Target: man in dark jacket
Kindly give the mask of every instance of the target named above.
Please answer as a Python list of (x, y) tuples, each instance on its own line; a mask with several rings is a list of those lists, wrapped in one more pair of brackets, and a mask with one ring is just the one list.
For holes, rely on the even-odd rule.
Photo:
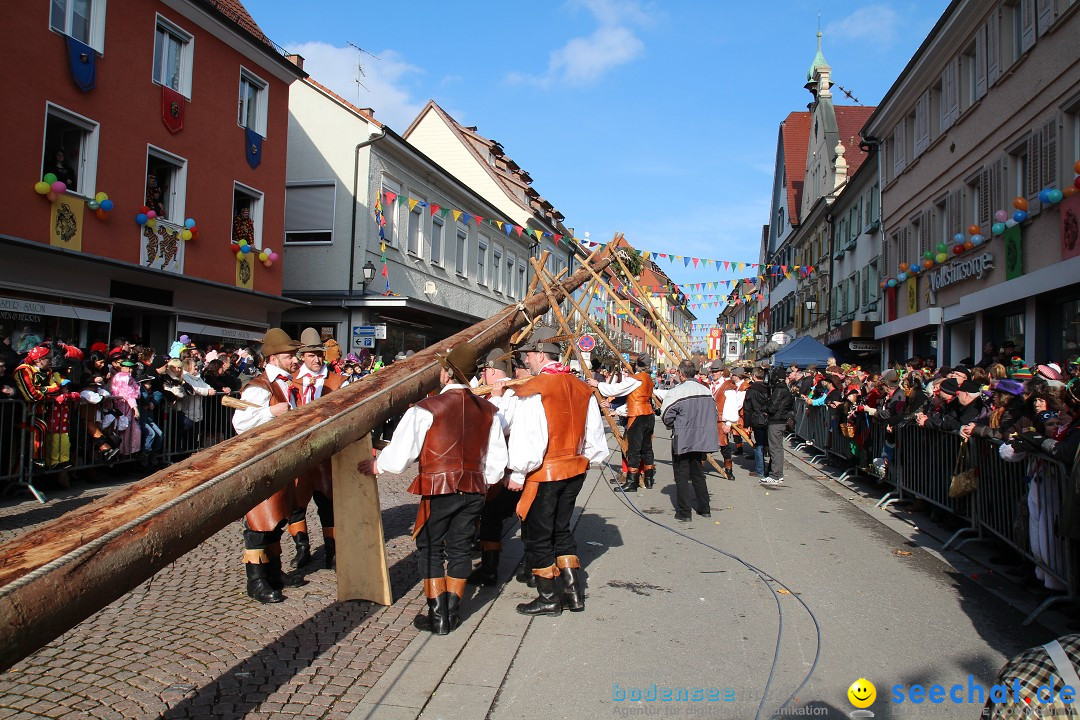
[(770, 458), (770, 471), (767, 476), (760, 478), (759, 482), (764, 485), (779, 485), (783, 483), (784, 455), (784, 434), (788, 421), (794, 419), (794, 395), (786, 384), (782, 368), (775, 368), (769, 386), (769, 399), (767, 407), (767, 435)]
[(751, 428), (754, 434), (755, 470), (751, 477), (765, 478), (764, 450), (768, 442), (768, 435), (767, 431), (768, 417), (769, 391), (765, 384), (765, 370), (761, 368), (754, 368), (751, 377), (751, 383), (746, 392), (743, 408), (745, 424)]
[(695, 380), (696, 370), (693, 361), (685, 360), (678, 366), (678, 377), (681, 383), (666, 394), (661, 410), (662, 419), (665, 425), (672, 430), (672, 462), (677, 492), (677, 504), (676, 519), (688, 523), (691, 519), (691, 489), (696, 497), (699, 515), (704, 518), (711, 517), (708, 491), (705, 479), (703, 465), (706, 454), (716, 452), (719, 448), (717, 429), (718, 417), (715, 401), (708, 388)]
[(981, 392), (981, 387), (977, 381), (971, 380), (966, 380), (959, 384), (954, 407), (951, 412), (948, 410), (937, 418), (931, 417), (928, 423), (931, 427), (941, 430), (955, 432), (970, 424), (973, 426), (980, 419), (984, 412), (984, 405)]

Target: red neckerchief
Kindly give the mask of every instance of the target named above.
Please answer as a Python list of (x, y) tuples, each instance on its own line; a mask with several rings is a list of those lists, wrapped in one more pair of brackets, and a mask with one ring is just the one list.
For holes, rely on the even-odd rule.
[(540, 371), (540, 374), (569, 374), (572, 370), (567, 366), (555, 361), (554, 361), (549, 364), (544, 366)]

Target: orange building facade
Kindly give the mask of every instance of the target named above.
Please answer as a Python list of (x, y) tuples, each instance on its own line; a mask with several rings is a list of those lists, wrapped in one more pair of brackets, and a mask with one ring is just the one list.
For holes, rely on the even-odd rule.
[[(202, 340), (243, 344), (256, 339), (292, 302), (281, 298), (281, 259), (260, 261), (261, 251), (282, 253), (289, 85), (304, 74), (266, 38), (238, 0), (110, 0), (54, 0), (21, 4), (0, 30), (7, 56), (21, 65), (0, 88), (0, 132), (5, 140), (5, 171), (0, 177), (0, 326), (15, 346), (27, 331), (84, 345), (116, 335), (141, 337), (162, 351), (180, 333)], [(252, 250), (240, 260), (231, 244), (241, 235)], [(66, 191), (40, 194), (50, 177), (65, 183)], [(195, 220), (194, 236), (185, 240), (190, 220)]]

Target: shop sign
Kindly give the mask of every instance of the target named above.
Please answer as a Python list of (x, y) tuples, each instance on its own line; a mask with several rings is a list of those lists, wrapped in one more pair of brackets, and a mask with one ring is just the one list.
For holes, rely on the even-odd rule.
[(854, 352), (876, 352), (880, 350), (879, 343), (875, 341), (861, 340), (851, 340), (849, 343), (849, 349)]
[(6, 320), (26, 322), (41, 322), (43, 317), (60, 317), (89, 320), (101, 322), (109, 322), (111, 317), (108, 311), (69, 305), (61, 305), (18, 298), (0, 297), (0, 320)]
[(827, 345), (831, 345), (841, 341), (843, 338), (843, 332), (840, 326), (829, 330), (826, 336), (825, 343)]
[(936, 293), (941, 289), (958, 282), (972, 278), (980, 279), (995, 266), (993, 256), (989, 251), (967, 259), (955, 261), (926, 273), (929, 285), (930, 302), (936, 302)]
[(187, 321), (177, 321), (177, 333), (200, 335), (253, 343), (260, 343), (265, 334), (264, 330), (246, 330), (195, 323)]

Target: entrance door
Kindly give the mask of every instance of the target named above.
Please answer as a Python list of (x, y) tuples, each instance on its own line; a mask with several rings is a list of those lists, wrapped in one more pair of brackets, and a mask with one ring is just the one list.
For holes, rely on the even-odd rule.
[(112, 329), (113, 337), (123, 337), (129, 339), (138, 339), (144, 344), (153, 348), (160, 354), (166, 354), (173, 339), (172, 334), (174, 315), (155, 311), (139, 307), (116, 305), (113, 311), (113, 320)]

